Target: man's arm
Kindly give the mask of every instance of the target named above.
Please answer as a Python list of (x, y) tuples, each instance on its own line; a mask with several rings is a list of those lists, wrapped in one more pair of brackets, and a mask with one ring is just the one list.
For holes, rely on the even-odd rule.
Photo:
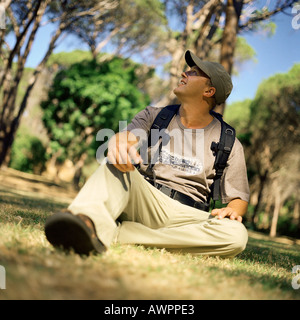
[(118, 133), (111, 138), (108, 144), (108, 152), (107, 156), (109, 163), (113, 164), (117, 169), (123, 172), (133, 171), (135, 166), (131, 163), (135, 164), (142, 163), (142, 159), (137, 151), (136, 147), (138, 143), (138, 140), (134, 134), (129, 131), (124, 131)]
[(234, 199), (228, 203), (227, 207), (225, 207), (220, 209), (216, 209), (212, 210), (211, 214), (212, 216), (216, 216), (220, 219), (227, 217), (228, 217), (232, 220), (237, 220), (242, 223), (242, 217), (247, 211), (248, 206), (248, 202), (245, 201), (240, 199)]

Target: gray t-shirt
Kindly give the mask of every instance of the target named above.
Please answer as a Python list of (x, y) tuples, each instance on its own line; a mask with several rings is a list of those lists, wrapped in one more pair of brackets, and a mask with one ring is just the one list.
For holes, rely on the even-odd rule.
[[(210, 148), (213, 141), (218, 142), (220, 138), (221, 126), (220, 121), (214, 118), (211, 123), (202, 129), (187, 129), (181, 122), (179, 114), (177, 114), (171, 121), (167, 129), (167, 134), (162, 135), (162, 147), (159, 158), (157, 152), (159, 143), (148, 149), (147, 155), (148, 159), (142, 156), (144, 162), (141, 166), (140, 172), (145, 175), (149, 162), (155, 162), (153, 169), (156, 176), (156, 182), (186, 194), (195, 200), (205, 202), (210, 192), (210, 187), (216, 172), (213, 168), (215, 157)], [(243, 148), (237, 137), (227, 163), (221, 182), (221, 198), (223, 203), (227, 203), (236, 198), (249, 202), (249, 189)], [(135, 135), (140, 137), (140, 146), (145, 145), (152, 124), (157, 115), (162, 108), (148, 106), (147, 108), (138, 113), (125, 130), (132, 131)], [(144, 132), (145, 134), (139, 135), (139, 132)]]

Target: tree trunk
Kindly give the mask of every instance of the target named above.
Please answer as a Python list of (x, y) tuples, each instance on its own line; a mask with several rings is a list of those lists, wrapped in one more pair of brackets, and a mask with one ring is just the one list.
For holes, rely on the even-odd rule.
[[(233, 66), (234, 56), (234, 51), (235, 51), (239, 20), (243, 5), (244, 0), (228, 0), (226, 8), (226, 16), (225, 25), (222, 38), (221, 47), (220, 62), (224, 67), (227, 72), (231, 75)], [(214, 110), (219, 113), (223, 114), (225, 109), (225, 102), (224, 104), (217, 105)]]
[(266, 170), (263, 175), (262, 174), (259, 178), (260, 180), (259, 189), (257, 203), (254, 208), (254, 211), (251, 219), (251, 223), (254, 228), (255, 226), (255, 219), (257, 214), (260, 207), (261, 202), (264, 188), (265, 184), (267, 180), (268, 172), (268, 170)]
[(297, 227), (297, 237), (299, 237), (300, 235), (300, 201), (296, 199), (295, 201), (293, 213), (293, 222)]
[[(2, 165), (7, 166), (10, 160), (10, 153), (11, 149), (14, 139), (14, 137), (19, 126), (21, 118), (26, 108), (29, 96), (34, 87), (34, 86), (37, 81), (39, 76), (55, 47), (55, 43), (61, 34), (63, 29), (65, 25), (61, 23), (61, 27), (57, 30), (55, 35), (51, 39), (48, 49), (43, 59), (36, 69), (31, 77), (22, 101), (17, 115), (14, 119), (10, 129), (8, 141), (8, 145), (6, 145), (6, 150), (4, 155), (5, 159)], [(0, 167), (1, 165), (1, 155), (0, 157)]]
[(76, 163), (75, 167), (75, 171), (74, 175), (73, 182), (75, 188), (80, 189), (80, 181), (82, 173), (82, 170), (84, 166), (85, 162), (87, 158), (87, 154), (86, 152), (82, 154), (80, 158)]
[[(29, 30), (29, 26), (34, 20), (34, 24), (28, 38), (23, 55), (20, 55), (21, 44), (24, 42), (26, 34), (23, 29), (22, 35), (17, 36), (17, 42), (11, 54), (6, 67), (7, 74), (4, 75), (1, 81), (3, 85), (3, 91), (2, 110), (0, 122), (0, 166), (7, 166), (9, 162), (9, 156), (16, 131), (19, 125), (20, 118), (24, 111), (21, 107), (15, 117), (15, 104), (17, 91), (23, 72), (26, 60), (31, 48), (32, 44), (49, 1), (47, 0), (41, 4), (41, 0), (39, 3), (26, 26), (25, 30)], [(10, 78), (13, 58), (17, 52), (19, 55), (16, 74), (12, 82)]]
[[(9, 117), (7, 117), (7, 121), (1, 128), (2, 132), (5, 127), (6, 129), (4, 132), (3, 141), (0, 137), (0, 166), (7, 167), (9, 163), (10, 159), (10, 153), (16, 132), (19, 126), (21, 118), (26, 108), (29, 96), (34, 86), (37, 81), (39, 76), (55, 47), (56, 42), (60, 35), (67, 25), (63, 22), (64, 18), (63, 14), (62, 20), (58, 29), (55, 34), (52, 38), (49, 45), (48, 49), (44, 57), (36, 69), (31, 77), (19, 109), (19, 110), (9, 126)], [(31, 39), (30, 43), (28, 42), (25, 52), (18, 66), (18, 70), (17, 75), (15, 79), (15, 85), (12, 92), (9, 94), (11, 98), (8, 102), (4, 100), (3, 109), (5, 105), (8, 110), (15, 110), (15, 104), (16, 92), (23, 73), (25, 63), (29, 52), (38, 27), (47, 5), (47, 3), (45, 3), (42, 11), (39, 12), (39, 16), (36, 21), (35, 26), (36, 26), (35, 31), (30, 34)]]
[[(195, 53), (197, 53), (197, 46), (201, 43), (200, 39), (203, 39), (205, 32), (209, 33), (209, 27), (205, 28), (209, 21), (217, 5), (218, 1), (216, 0), (209, 0), (197, 13), (193, 14), (194, 4), (192, 0), (186, 9), (186, 23), (185, 28), (180, 39), (171, 39), (168, 44), (169, 51), (172, 57), (170, 71), (170, 78), (169, 87), (171, 91), (170, 94), (165, 96), (157, 105), (159, 107), (174, 103), (177, 101), (177, 97), (173, 94), (173, 90), (178, 84), (180, 77), (181, 73), (184, 69), (185, 62), (184, 58), (184, 54), (187, 49), (191, 49)], [(191, 40), (196, 31), (198, 34), (196, 41)], [(200, 42), (198, 44), (197, 38)]]
[(275, 237), (276, 235), (277, 226), (279, 214), (282, 204), (280, 193), (279, 191), (278, 193), (276, 193), (275, 205), (272, 219), (270, 231), (270, 237)]
[(10, 160), (8, 156), (7, 156), (11, 149), (12, 143), (10, 142), (14, 139), (10, 131), (7, 135), (6, 133), (4, 137), (0, 139), (0, 167), (4, 169), (7, 168)]
[[(201, 59), (205, 60), (208, 58), (210, 50), (212, 49), (213, 43), (212, 44), (212, 39), (217, 30), (219, 26), (219, 22), (224, 8), (223, 7), (223, 3), (221, 3), (216, 6), (214, 19), (214, 23), (211, 25), (209, 25), (206, 32), (207, 36), (201, 37), (199, 35), (195, 43), (196, 49), (196, 55)], [(212, 12), (210, 18), (213, 14)]]

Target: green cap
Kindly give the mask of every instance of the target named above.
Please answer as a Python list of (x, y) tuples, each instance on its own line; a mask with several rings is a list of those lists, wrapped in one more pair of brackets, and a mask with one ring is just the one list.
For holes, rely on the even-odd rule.
[(228, 73), (225, 69), (221, 64), (215, 62), (203, 61), (201, 60), (194, 54), (188, 49), (185, 54), (185, 59), (187, 63), (190, 67), (197, 66), (210, 78), (212, 85), (216, 90), (215, 97), (217, 105), (218, 104), (224, 103), (227, 98), (231, 92), (233, 87), (230, 75)]

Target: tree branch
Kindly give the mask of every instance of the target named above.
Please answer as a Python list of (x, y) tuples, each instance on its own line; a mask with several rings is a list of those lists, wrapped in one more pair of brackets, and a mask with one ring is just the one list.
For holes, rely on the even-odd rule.
[[(266, 11), (261, 14), (258, 16), (251, 18), (245, 23), (241, 25), (238, 26), (239, 30), (242, 30), (249, 27), (251, 30), (251, 28), (255, 22), (257, 22), (265, 20), (289, 7), (291, 7), (294, 2), (295, 1), (287, 1), (281, 6), (280, 7), (276, 6), (276, 7), (274, 10), (270, 11)], [(278, 1), (277, 4), (281, 2), (279, 1)]]
[(24, 41), (25, 37), (30, 25), (31, 25), (35, 18), (40, 7), (42, 0), (39, 0), (39, 1), (34, 11), (30, 16), (29, 20), (27, 24), (21, 34), (17, 37), (15, 45), (11, 52), (7, 61), (7, 63), (4, 74), (0, 82), (0, 88), (2, 87), (5, 80), (6, 76), (11, 68), (13, 60), (13, 59), (19, 50), (20, 48), (21, 42)]

